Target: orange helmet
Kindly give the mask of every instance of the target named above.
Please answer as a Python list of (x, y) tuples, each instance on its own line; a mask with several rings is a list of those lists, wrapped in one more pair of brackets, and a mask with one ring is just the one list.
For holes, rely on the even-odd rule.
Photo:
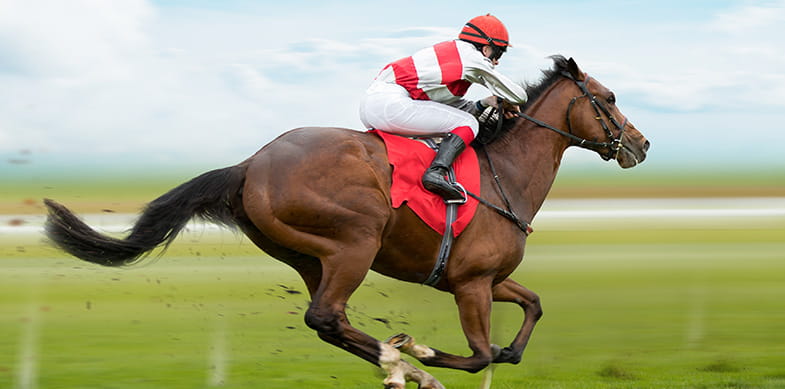
[(471, 42), (483, 44), (505, 48), (509, 46), (508, 31), (502, 22), (494, 16), (488, 14), (476, 17), (465, 24), (458, 37), (459, 39)]

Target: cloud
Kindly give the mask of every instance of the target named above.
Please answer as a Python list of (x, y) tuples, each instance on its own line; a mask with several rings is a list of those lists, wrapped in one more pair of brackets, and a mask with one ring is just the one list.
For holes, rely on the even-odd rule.
[(126, 64), (118, 60), (144, 48), (147, 44), (144, 27), (154, 15), (154, 10), (146, 2), (128, 0), (113, 2), (90, 0), (56, 1), (34, 0), (30, 1), (4, 1), (0, 15), (0, 50), (3, 54), (3, 62), (10, 60), (17, 65), (4, 70), (15, 71), (31, 77), (57, 78), (67, 82), (78, 82), (82, 75), (90, 73), (92, 77), (98, 77), (106, 73), (126, 72)]
[(333, 125), (358, 128), (357, 103), (366, 86), (385, 62), (447, 36), (443, 28), (422, 28), (391, 32), (392, 37), (372, 37), (341, 40), (297, 29), (290, 34), (264, 38), (285, 24), (271, 16), (199, 9), (163, 9), (142, 1), (104, 2), (82, 0), (68, 3), (12, 1), (0, 20), (0, 77), (5, 89), (0, 95), (0, 139), (9, 140), (0, 144), (0, 151), (10, 152), (27, 146), (48, 153), (72, 155), (119, 156), (141, 152), (162, 160), (192, 159), (234, 161), (233, 153), (250, 153), (285, 130), (304, 125)]
[[(270, 8), (240, 1), (210, 8), (164, 5), (142, 1), (5, 1), (0, 19), (0, 154), (26, 149), (71, 158), (144, 159), (154, 163), (228, 164), (239, 161), (284, 131), (300, 126), (321, 125), (361, 128), (356, 109), (365, 88), (385, 64), (435, 42), (453, 38), (468, 12), (452, 6), (439, 18), (421, 15), (406, 20), (401, 9), (388, 16), (366, 3), (357, 4), (355, 12), (337, 12), (327, 3), (303, 9), (280, 2)], [(781, 22), (783, 3), (753, 3), (708, 11), (694, 10), (689, 19), (665, 22), (650, 17), (594, 13), (595, 6), (569, 4), (531, 6), (523, 12), (511, 6), (504, 12), (516, 46), (506, 54), (500, 70), (519, 81), (538, 79), (540, 70), (552, 66), (545, 57), (558, 52), (575, 57), (584, 69), (617, 92), (623, 109), (639, 127), (649, 129), (664, 149), (677, 147), (682, 128), (700, 128), (708, 116), (742, 108), (761, 111), (772, 117), (785, 102), (785, 55), (778, 41), (785, 33)], [(481, 87), (471, 88), (470, 97), (485, 95)], [(533, 28), (533, 21), (540, 21), (549, 28)], [(678, 118), (678, 123), (665, 122), (662, 118)]]
[(785, 67), (785, 53), (782, 49), (782, 38), (785, 34), (785, 1), (737, 3), (728, 8), (690, 6), (686, 3), (677, 7), (662, 3), (661, 8), (678, 9), (679, 15), (670, 15), (666, 18), (648, 17), (645, 13), (658, 14), (657, 6), (648, 6), (635, 13), (631, 11), (598, 15), (585, 15), (585, 19), (593, 21), (579, 40), (574, 33), (583, 26), (571, 26), (571, 19), (554, 26), (556, 30), (563, 29), (563, 33), (531, 38), (536, 41), (538, 48), (563, 47), (564, 53), (575, 57), (583, 68), (618, 92), (622, 101), (665, 111), (681, 111), (694, 112), (736, 109), (740, 106), (757, 109), (780, 110), (785, 106), (785, 83), (782, 78)]
[(716, 17), (709, 25), (710, 29), (735, 35), (741, 35), (746, 36), (770, 29), (781, 30), (781, 24), (785, 22), (785, 2), (781, 1), (775, 1), (773, 2), (765, 2), (749, 3), (754, 5), (749, 5), (723, 12), (718, 13)]
[(10, 140), (0, 145), (0, 150), (8, 152), (22, 148), (32, 148), (39, 152), (69, 155), (83, 154), (87, 158), (148, 153), (156, 156), (185, 144), (180, 154), (196, 158), (212, 148), (218, 153), (232, 147), (230, 137), (234, 129), (247, 130), (246, 120), (255, 116), (248, 103), (225, 83), (224, 70), (234, 65), (204, 61), (204, 52), (160, 45), (160, 30), (166, 21), (159, 19), (155, 8), (143, 1), (126, 1), (110, 2), (81, 0), (69, 2), (14, 1), (4, 4), (4, 12), (0, 13), (0, 59), (0, 80), (4, 86), (0, 99), (0, 138)]

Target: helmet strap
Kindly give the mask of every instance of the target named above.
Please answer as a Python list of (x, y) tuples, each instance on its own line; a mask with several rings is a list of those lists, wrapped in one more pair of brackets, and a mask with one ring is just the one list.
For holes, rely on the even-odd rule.
[(505, 44), (509, 44), (509, 42), (499, 39), (494, 39), (489, 36), (479, 28), (473, 24), (468, 21), (465, 25), (475, 30), (478, 34), (467, 33), (469, 32), (464, 32), (464, 34), (485, 39), (489, 45), (493, 46), (497, 46), (495, 41)]
[(479, 28), (473, 24), (467, 22), (465, 25), (475, 30), (478, 34), (467, 33), (469, 32), (463, 32), (464, 34), (472, 36), (481, 38), (486, 40), (493, 51), (490, 59), (494, 60), (498, 60), (506, 51), (506, 47), (497, 45), (494, 41), (498, 41), (507, 44), (509, 42), (501, 40), (492, 38), (485, 33)]

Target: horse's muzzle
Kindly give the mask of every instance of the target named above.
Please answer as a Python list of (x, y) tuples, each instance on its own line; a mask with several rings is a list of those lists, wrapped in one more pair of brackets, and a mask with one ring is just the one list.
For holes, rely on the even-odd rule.
[(636, 166), (645, 160), (650, 143), (638, 130), (633, 127), (628, 129), (624, 136), (621, 149), (619, 150), (616, 158), (619, 166), (626, 169)]

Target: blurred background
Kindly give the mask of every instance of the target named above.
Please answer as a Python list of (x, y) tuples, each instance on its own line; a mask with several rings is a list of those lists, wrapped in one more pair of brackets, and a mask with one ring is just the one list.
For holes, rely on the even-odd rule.
[[(238, 163), (286, 130), (306, 126), (335, 126), (362, 129), (356, 110), (366, 87), (385, 64), (434, 43), (454, 38), (467, 19), (490, 12), (507, 24), (513, 45), (497, 69), (517, 81), (537, 82), (552, 53), (574, 58), (585, 71), (616, 92), (620, 109), (653, 144), (645, 163), (625, 171), (585, 150), (569, 149), (548, 201), (535, 221), (525, 260), (514, 277), (542, 295), (546, 314), (521, 365), (498, 367), (495, 382), (499, 387), (785, 387), (785, 305), (785, 52), (785, 1), (497, 1), (487, 4), (465, 1), (321, 1), (42, 1), (0, 0), (0, 333), (0, 375), (0, 387), (105, 387), (108, 377), (119, 387), (272, 387), (366, 387), (381, 380), (358, 359), (322, 343), (301, 322), (307, 299), (300, 280), (284, 265), (268, 260), (245, 239), (231, 232), (196, 224), (155, 264), (128, 271), (97, 269), (73, 261), (46, 245), (41, 234), (45, 196), (63, 202), (104, 231), (121, 234), (144, 204), (181, 182), (208, 170)], [(402, 331), (456, 353), (466, 352), (451, 298), (437, 292), (371, 275), (349, 312), (364, 330), (380, 338)], [(494, 338), (507, 343), (519, 325), (519, 309), (495, 308)], [(432, 372), (450, 387), (478, 387), (481, 376), (438, 370)], [(468, 97), (483, 98), (487, 91), (475, 85)], [(127, 354), (149, 357), (150, 365), (138, 358), (128, 367)]]

